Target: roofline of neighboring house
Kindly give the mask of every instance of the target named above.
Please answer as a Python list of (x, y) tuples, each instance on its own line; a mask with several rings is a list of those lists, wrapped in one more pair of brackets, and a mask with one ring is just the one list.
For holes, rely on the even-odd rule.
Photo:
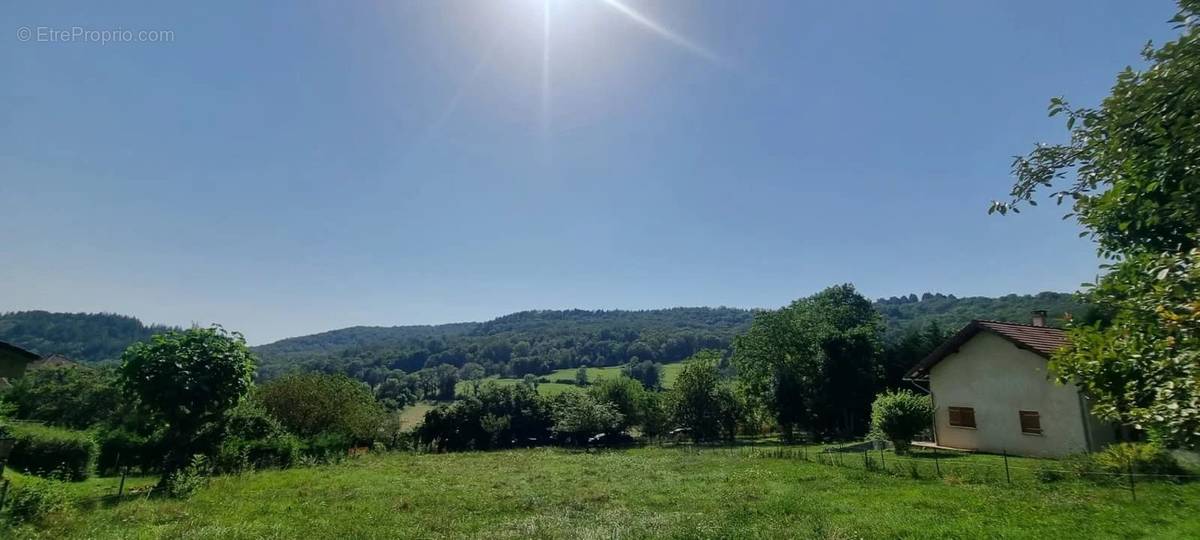
[(0, 341), (0, 350), (8, 350), (23, 356), (27, 357), (30, 362), (42, 358), (37, 354), (12, 344)]
[(981, 331), (985, 331), (1002, 338), (1011, 343), (1020, 349), (1026, 350), (1044, 358), (1050, 358), (1047, 354), (1019, 340), (987, 327), (986, 324), (994, 324), (1023, 327), (1036, 328), (1040, 330), (1052, 329), (1048, 327), (1030, 324), (981, 319), (977, 319), (970, 322), (950, 338), (944, 342), (907, 372), (902, 379), (908, 381), (928, 381), (929, 369), (957, 350)]

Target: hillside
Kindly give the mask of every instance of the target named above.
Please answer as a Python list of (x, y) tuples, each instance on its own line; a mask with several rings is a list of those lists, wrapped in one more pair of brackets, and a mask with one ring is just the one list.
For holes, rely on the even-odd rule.
[(936, 293), (925, 293), (919, 297), (914, 294), (877, 300), (874, 305), (886, 321), (888, 336), (893, 338), (907, 330), (923, 327), (931, 323), (937, 323), (942, 329), (954, 331), (973, 319), (987, 319), (1017, 322), (1029, 322), (1032, 311), (1040, 309), (1048, 312), (1048, 325), (1061, 326), (1065, 323), (1064, 315), (1068, 313), (1076, 317), (1087, 316), (1088, 307), (1077, 300), (1073, 294), (1052, 292), (1042, 292), (1034, 295), (1020, 295), (1012, 294), (994, 298), (988, 297), (958, 297)]
[[(728, 349), (734, 336), (748, 327), (754, 313), (748, 309), (724, 308), (677, 308), (635, 311), (543, 310), (514, 313), (485, 322), (385, 327), (359, 326), (286, 339), (254, 348), (260, 357), (260, 376), (270, 378), (291, 370), (345, 371), (364, 380), (374, 380), (396, 370), (411, 372), (430, 364), (479, 362), (494, 374), (518, 377), (526, 373), (543, 373), (581, 365), (606, 366), (622, 364), (634, 358), (668, 363), (681, 360), (704, 348)], [(116, 359), (128, 345), (169, 328), (165, 326), (144, 324), (136, 318), (113, 314), (59, 313), (29, 311), (0, 314), (0, 339), (42, 354), (58, 353), (80, 361), (93, 362)], [(1062, 313), (1084, 314), (1085, 308), (1069, 294), (1045, 292), (1034, 295), (1009, 295), (997, 298), (967, 297), (930, 293), (880, 299), (874, 303), (886, 321), (888, 341), (896, 341), (906, 330), (922, 328), (933, 322), (950, 331), (975, 318), (1026, 321), (1032, 309), (1047, 309), (1053, 324), (1061, 324)]]
[(132, 343), (144, 340), (157, 333), (168, 331), (170, 327), (159, 325), (146, 325), (136, 318), (112, 313), (55, 313), (44, 311), (24, 311), (0, 314), (0, 341), (11, 343), (41, 355), (59, 354), (78, 361), (97, 362), (116, 359)]

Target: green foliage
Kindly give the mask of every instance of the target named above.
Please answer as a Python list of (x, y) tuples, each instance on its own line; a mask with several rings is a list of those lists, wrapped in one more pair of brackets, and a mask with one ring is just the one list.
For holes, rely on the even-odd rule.
[(53, 476), (74, 481), (84, 480), (92, 474), (99, 451), (96, 443), (88, 433), (34, 424), (17, 423), (9, 427), (16, 441), (7, 466), (41, 476)]
[(142, 434), (129, 428), (119, 426), (105, 428), (98, 431), (96, 437), (99, 448), (98, 469), (103, 473), (118, 473), (120, 468), (128, 467), (134, 470), (153, 471), (160, 468), (167, 453), (163, 430), (148, 434)]
[(296, 437), (286, 431), (278, 420), (268, 414), (265, 408), (255, 399), (244, 401), (228, 413), (224, 423), (225, 431), (214, 465), (216, 472), (240, 472), (246, 470), (273, 467), (290, 467), (298, 462), (302, 445)]
[(672, 422), (687, 431), (695, 442), (717, 439), (721, 437), (732, 438), (735, 434), (742, 403), (728, 385), (723, 383), (718, 367), (721, 355), (715, 351), (702, 351), (684, 364), (667, 399)]
[(587, 386), (589, 383), (589, 378), (587, 368), (581, 365), (576, 371), (574, 378), (574, 382), (576, 386)]
[(1125, 474), (1131, 470), (1138, 474), (1171, 475), (1185, 474), (1186, 472), (1171, 454), (1156, 444), (1140, 443), (1120, 443), (1109, 446), (1092, 456), (1099, 469), (1106, 472), (1118, 474)]
[(648, 360), (639, 360), (635, 358), (622, 369), (623, 374), (638, 381), (646, 388), (652, 390), (657, 390), (662, 388), (662, 384), (663, 368), (662, 364)]
[(635, 358), (663, 363), (681, 361), (702, 348), (727, 348), (733, 336), (748, 324), (752, 315), (746, 310), (727, 308), (678, 308), (642, 311), (533, 311), (516, 313), (483, 323), (382, 328), (357, 327), (290, 339), (255, 348), (263, 358), (259, 380), (270, 380), (297, 368), (305, 371), (342, 372), (374, 386), (401, 372), (410, 373), (444, 364), (457, 367), (474, 362), (484, 367), (486, 374), (519, 379), (526, 374), (543, 375), (552, 371), (583, 366), (620, 366)]
[(1038, 189), (1053, 188), (1069, 175), (1075, 180), (1052, 194), (1058, 201), (1072, 200), (1072, 215), (1098, 243), (1100, 254), (1112, 260), (1107, 273), (1087, 293), (1087, 298), (1110, 315), (1111, 321), (1078, 325), (1071, 330), (1069, 346), (1053, 358), (1061, 381), (1076, 383), (1097, 402), (1096, 411), (1105, 417), (1145, 429), (1164, 444), (1200, 448), (1200, 175), (1196, 172), (1200, 157), (1200, 92), (1194, 91), (1200, 84), (1200, 0), (1181, 0), (1174, 20), (1182, 35), (1158, 48), (1148, 44), (1143, 55), (1150, 66), (1140, 71), (1128, 68), (1119, 74), (1111, 93), (1097, 109), (1074, 108), (1061, 98), (1051, 99), (1050, 114), (1064, 116), (1071, 141), (1057, 145), (1040, 145), (1013, 163), (1016, 180), (1009, 203), (994, 202), (991, 211), (1017, 211), (1022, 203), (1034, 204)]
[(40, 355), (60, 354), (77, 361), (94, 362), (116, 360), (127, 347), (136, 342), (146, 341), (153, 335), (173, 330), (169, 327), (158, 325), (145, 325), (136, 318), (108, 313), (52, 313), (44, 311), (26, 311), (0, 314), (0, 341), (17, 344)]
[(12, 485), (8, 497), (7, 507), (9, 519), (15, 523), (37, 522), (44, 520), (49, 515), (65, 510), (70, 502), (68, 492), (63, 482), (51, 479), (42, 479), (30, 477), (24, 479), (19, 483)]
[(163, 484), (164, 492), (169, 498), (185, 499), (190, 497), (206, 484), (211, 470), (208, 460), (203, 456), (195, 454), (186, 466), (174, 470), (166, 477)]
[(1091, 307), (1072, 294), (1056, 292), (1042, 292), (1030, 295), (1009, 294), (997, 297), (964, 297), (926, 292), (919, 297), (915, 294), (904, 296), (878, 299), (873, 304), (884, 319), (886, 341), (893, 344), (898, 342), (910, 333), (928, 331), (932, 324), (942, 331), (953, 332), (975, 319), (1021, 322), (1028, 322), (1032, 310), (1046, 310), (1049, 316), (1048, 325), (1061, 327), (1068, 319), (1068, 314), (1078, 317), (1088, 313)]
[(229, 333), (217, 325), (210, 328), (194, 328), (180, 332), (170, 332), (154, 336), (149, 343), (135, 343), (123, 354), (120, 375), (123, 386), (168, 427), (165, 436), (168, 452), (164, 469), (164, 477), (183, 465), (190, 456), (207, 451), (203, 435), (214, 430), (228, 410), (236, 406), (249, 390), (254, 366), (254, 359), (240, 333)]
[(549, 402), (528, 385), (501, 385), (486, 380), (475, 395), (467, 396), (453, 403), (437, 407), (426, 413), (424, 420), (415, 432), (419, 443), (441, 450), (462, 450), (500, 448), (541, 443), (547, 440), (554, 421)]
[(869, 404), (879, 379), (878, 362), (882, 348), (880, 318), (870, 302), (857, 293), (851, 284), (829, 288), (778, 310), (758, 313), (750, 330), (735, 340), (733, 362), (748, 393), (773, 413), (785, 436), (791, 438), (796, 427), (822, 434), (834, 432), (852, 434), (865, 432)]
[(912, 440), (916, 435), (932, 426), (934, 408), (931, 398), (926, 395), (919, 395), (907, 390), (887, 392), (878, 395), (872, 405), (871, 415), (872, 429), (892, 441), (898, 454), (904, 454)]
[(384, 409), (376, 400), (371, 390), (361, 383), (343, 375), (314, 374), (289, 375), (259, 387), (256, 396), (269, 415), (279, 421), (288, 431), (306, 439), (311, 439), (323, 434), (336, 435), (350, 444), (371, 442), (376, 435), (385, 415)]
[(613, 433), (619, 431), (623, 421), (623, 417), (614, 404), (598, 400), (589, 393), (574, 391), (560, 394), (554, 398), (552, 406), (554, 421), (552, 431), (559, 440), (568, 444), (581, 445), (587, 443), (592, 436), (605, 433)]
[(652, 393), (646, 390), (640, 382), (623, 375), (618, 377), (600, 379), (589, 388), (589, 392), (597, 401), (613, 405), (622, 419), (618, 430), (624, 430), (634, 427), (638, 427), (645, 431), (645, 425), (650, 412)]
[(31, 369), (22, 377), (12, 381), (12, 386), (3, 394), (3, 400), (13, 406), (12, 416), (19, 419), (32, 420), (77, 429), (85, 429), (108, 420), (116, 412), (121, 401), (121, 393), (116, 381), (116, 373), (110, 369), (93, 369), (83, 366), (66, 365)]

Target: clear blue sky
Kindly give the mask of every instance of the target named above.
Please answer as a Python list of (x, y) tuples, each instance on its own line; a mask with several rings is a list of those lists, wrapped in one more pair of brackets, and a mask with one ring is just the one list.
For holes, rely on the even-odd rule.
[[(1093, 248), (1052, 204), (1007, 219), (985, 214), (987, 203), (1008, 193), (1010, 156), (1063, 136), (1061, 123), (1044, 116), (1049, 97), (1062, 94), (1078, 104), (1098, 103), (1124, 65), (1138, 65), (1142, 44), (1170, 38), (1174, 4), (1165, 0), (964, 2), (646, 1), (550, 0), (547, 50), (543, 0), (300, 2), (78, 2), (6, 1), (0, 46), (0, 310), (111, 311), (169, 324), (221, 322), (255, 343), (357, 324), (385, 325), (478, 320), (533, 308), (644, 308), (689, 305), (773, 307), (839, 282), (852, 282), (871, 298), (934, 290), (963, 296), (1074, 290), (1098, 271)], [(38, 29), (172, 31), (171, 42), (39, 41)]]

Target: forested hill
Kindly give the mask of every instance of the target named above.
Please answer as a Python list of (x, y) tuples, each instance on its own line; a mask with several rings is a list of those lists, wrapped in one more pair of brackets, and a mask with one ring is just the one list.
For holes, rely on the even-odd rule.
[(0, 314), (0, 340), (16, 345), (41, 355), (60, 354), (77, 361), (94, 362), (117, 359), (131, 343), (144, 340), (153, 335), (171, 329), (161, 325), (146, 325), (134, 317), (108, 313), (56, 313), (44, 311), (25, 311)]
[(935, 321), (943, 330), (954, 331), (973, 319), (986, 319), (1016, 322), (1030, 322), (1031, 311), (1042, 309), (1048, 312), (1048, 326), (1063, 326), (1065, 314), (1069, 313), (1076, 317), (1086, 316), (1087, 308), (1070, 293), (1044, 292), (1035, 295), (1018, 295), (1012, 294), (1000, 297), (958, 297), (936, 293), (925, 293), (919, 297), (915, 294), (876, 300), (875, 305), (886, 321), (889, 338), (893, 338), (907, 330), (919, 328)]
[[(369, 382), (396, 370), (410, 372), (429, 365), (478, 362), (493, 373), (516, 376), (581, 365), (616, 365), (633, 359), (671, 362), (680, 360), (703, 348), (728, 348), (733, 337), (747, 328), (753, 316), (750, 310), (723, 308), (681, 308), (635, 311), (529, 311), (516, 313), (481, 323), (460, 323), (428, 326), (354, 327), (292, 338), (254, 348), (260, 359), (260, 377), (269, 378), (291, 370), (344, 371)], [(133, 317), (111, 314), (56, 313), (31, 311), (0, 314), (0, 339), (44, 355), (58, 353), (78, 361), (115, 360), (128, 345), (168, 328), (160, 325), (146, 325)], [(881, 299), (875, 305), (886, 320), (888, 340), (897, 340), (906, 330), (922, 328), (933, 320), (950, 332), (974, 318), (1028, 321), (1031, 309), (1047, 309), (1054, 325), (1065, 311), (1081, 316), (1086, 309), (1069, 294), (1045, 292), (1035, 295), (1009, 295), (997, 298), (975, 297), (965, 298), (929, 293)]]
[(260, 377), (269, 378), (290, 370), (344, 371), (367, 382), (382, 380), (393, 371), (411, 371), (440, 364), (462, 365), (467, 362), (481, 363), (489, 374), (514, 376), (582, 365), (618, 365), (634, 359), (677, 362), (704, 348), (727, 348), (735, 335), (748, 327), (753, 314), (748, 310), (723, 308), (679, 308), (638, 311), (596, 311), (580, 310), (519, 312), (486, 322), (433, 326), (357, 327), (290, 339), (255, 348), (260, 357)]

